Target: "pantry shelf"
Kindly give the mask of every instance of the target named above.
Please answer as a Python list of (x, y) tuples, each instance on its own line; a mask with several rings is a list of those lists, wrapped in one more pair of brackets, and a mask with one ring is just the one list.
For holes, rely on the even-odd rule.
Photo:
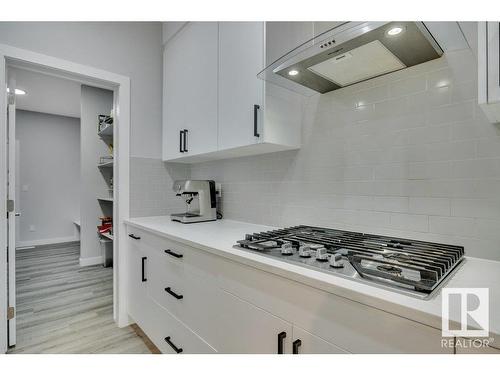
[(112, 202), (114, 201), (113, 198), (106, 198), (98, 197), (97, 200), (105, 202)]
[(102, 136), (113, 136), (113, 125), (111, 124), (109, 124), (97, 133), (99, 134), (97, 135)]
[(112, 234), (106, 233), (99, 233), (101, 236), (106, 238), (110, 240), (113, 240), (114, 238)]
[(98, 168), (113, 168), (113, 161), (109, 161), (107, 162), (98, 164)]

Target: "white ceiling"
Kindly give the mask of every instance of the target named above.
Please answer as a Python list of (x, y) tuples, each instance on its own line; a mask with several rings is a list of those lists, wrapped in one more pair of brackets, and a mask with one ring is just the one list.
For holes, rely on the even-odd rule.
[(27, 95), (16, 95), (16, 108), (26, 110), (72, 117), (80, 118), (80, 83), (77, 82), (27, 70), (11, 67), (9, 70), (9, 75), (15, 75), (16, 87), (26, 91)]

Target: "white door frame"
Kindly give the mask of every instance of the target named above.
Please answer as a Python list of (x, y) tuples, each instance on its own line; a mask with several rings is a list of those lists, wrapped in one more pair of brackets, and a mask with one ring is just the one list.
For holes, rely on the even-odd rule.
[(7, 349), (7, 282), (6, 255), (7, 221), (6, 217), (7, 181), (6, 143), (7, 115), (6, 70), (8, 66), (24, 66), (29, 69), (36, 70), (73, 80), (96, 87), (108, 89), (114, 91), (114, 114), (115, 118), (114, 151), (115, 170), (114, 175), (114, 195), (116, 204), (114, 206), (114, 231), (113, 256), (114, 260), (113, 277), (113, 317), (119, 328), (128, 325), (129, 321), (126, 309), (126, 259), (118, 249), (125, 249), (126, 243), (126, 233), (124, 221), (129, 218), (130, 211), (129, 198), (129, 152), (130, 130), (130, 81), (129, 77), (62, 59), (7, 45), (0, 44), (0, 264), (2, 268), (0, 272), (0, 353), (5, 353)]

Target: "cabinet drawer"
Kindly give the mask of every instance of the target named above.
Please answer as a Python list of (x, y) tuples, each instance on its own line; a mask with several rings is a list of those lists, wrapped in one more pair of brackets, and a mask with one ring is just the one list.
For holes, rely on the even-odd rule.
[(129, 235), (131, 234), (140, 239), (136, 240), (132, 240), (131, 242), (135, 242), (142, 246), (146, 246), (152, 251), (159, 254), (163, 258), (170, 261), (175, 264), (188, 265), (196, 272), (203, 274), (208, 274), (215, 275), (216, 266), (215, 265), (219, 257), (213, 255), (180, 243), (133, 227), (129, 227)]
[(216, 282), (210, 277), (196, 272), (188, 265), (173, 262), (162, 254), (149, 249), (150, 258), (147, 289), (149, 297), (210, 343), (217, 331), (213, 321), (217, 317), (215, 300)]
[[(182, 351), (179, 353), (193, 354), (216, 353), (215, 349), (179, 321), (156, 303), (151, 300), (149, 308), (150, 310), (149, 314), (150, 320), (146, 325), (144, 330), (148, 336), (160, 350), (162, 353), (171, 354), (177, 354), (173, 346)], [(168, 338), (170, 344), (164, 339)]]

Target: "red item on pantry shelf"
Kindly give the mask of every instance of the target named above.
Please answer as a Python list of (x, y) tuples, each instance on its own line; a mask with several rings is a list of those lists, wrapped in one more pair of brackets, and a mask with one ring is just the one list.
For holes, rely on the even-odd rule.
[(111, 231), (112, 229), (112, 223), (107, 223), (99, 226), (97, 226), (99, 233), (103, 234)]

